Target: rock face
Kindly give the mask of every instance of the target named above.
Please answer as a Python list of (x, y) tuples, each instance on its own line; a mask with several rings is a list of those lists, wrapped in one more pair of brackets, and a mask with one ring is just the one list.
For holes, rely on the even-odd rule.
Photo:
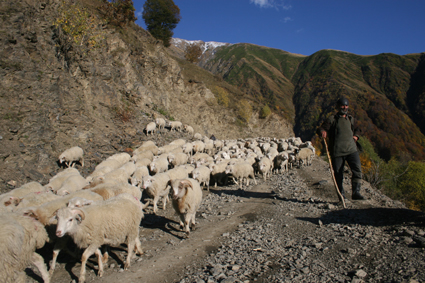
[[(60, 16), (62, 2), (58, 0), (6, 0), (0, 2), (0, 28), (2, 35), (0, 42), (0, 106), (0, 188), (3, 193), (12, 187), (6, 184), (15, 181), (18, 186), (32, 180), (44, 182), (59, 169), (57, 159), (61, 152), (72, 146), (79, 146), (84, 149), (88, 166), (87, 170), (109, 152), (136, 146), (147, 136), (142, 132), (146, 124), (154, 120), (154, 116), (161, 116), (191, 125), (195, 131), (208, 136), (214, 133), (219, 139), (255, 136), (289, 137), (293, 135), (292, 126), (280, 118), (272, 116), (267, 119), (259, 119), (254, 115), (247, 126), (239, 126), (236, 122), (237, 117), (233, 110), (217, 105), (214, 94), (201, 82), (190, 82), (183, 77), (179, 66), (164, 47), (144, 30), (136, 25), (119, 28), (103, 25), (97, 26), (103, 39), (97, 48), (87, 48), (71, 43), (65, 34), (53, 24)], [(74, 1), (66, 9), (71, 9), (80, 1)]]

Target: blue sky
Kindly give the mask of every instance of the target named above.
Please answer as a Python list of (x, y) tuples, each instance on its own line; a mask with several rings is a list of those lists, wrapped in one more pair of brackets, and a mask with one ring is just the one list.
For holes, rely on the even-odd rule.
[[(189, 40), (213, 41), (231, 43), (251, 43), (305, 55), (310, 55), (322, 49), (337, 49), (360, 55), (372, 55), (389, 52), (401, 55), (425, 52), (425, 1), (420, 0), (280, 0), (173, 0), (180, 9), (181, 21), (173, 31), (174, 37)], [(136, 23), (146, 29), (142, 16), (144, 0), (133, 0), (138, 19)]]

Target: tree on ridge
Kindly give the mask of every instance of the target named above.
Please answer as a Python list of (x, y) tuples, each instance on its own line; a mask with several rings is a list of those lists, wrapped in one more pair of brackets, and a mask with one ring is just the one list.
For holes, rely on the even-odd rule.
[(172, 31), (177, 25), (181, 19), (179, 6), (175, 5), (174, 0), (147, 0), (143, 6), (143, 10), (142, 17), (144, 20), (148, 30), (155, 38), (163, 41), (165, 47), (170, 47), (170, 41), (174, 33)]

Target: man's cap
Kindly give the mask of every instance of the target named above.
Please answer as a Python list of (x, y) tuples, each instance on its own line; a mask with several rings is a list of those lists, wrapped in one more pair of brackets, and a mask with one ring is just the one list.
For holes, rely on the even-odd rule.
[(348, 99), (344, 97), (340, 97), (337, 102), (338, 107), (339, 106), (344, 106), (342, 105), (347, 106), (349, 105), (349, 103)]

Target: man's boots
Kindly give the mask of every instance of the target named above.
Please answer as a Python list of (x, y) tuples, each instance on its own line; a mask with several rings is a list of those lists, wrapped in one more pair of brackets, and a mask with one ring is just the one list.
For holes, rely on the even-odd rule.
[(361, 183), (359, 182), (357, 183), (352, 183), (352, 199), (355, 200), (362, 200), (366, 199), (360, 194)]

